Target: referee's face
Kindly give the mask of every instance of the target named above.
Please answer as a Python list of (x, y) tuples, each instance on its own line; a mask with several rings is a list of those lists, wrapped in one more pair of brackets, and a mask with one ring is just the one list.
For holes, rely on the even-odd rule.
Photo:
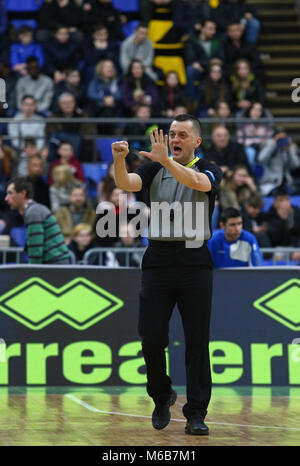
[(175, 121), (171, 125), (169, 133), (169, 144), (172, 155), (174, 160), (182, 164), (186, 164), (193, 160), (194, 156), (194, 152), (196, 148), (200, 146), (202, 140), (201, 138), (194, 128), (192, 121)]

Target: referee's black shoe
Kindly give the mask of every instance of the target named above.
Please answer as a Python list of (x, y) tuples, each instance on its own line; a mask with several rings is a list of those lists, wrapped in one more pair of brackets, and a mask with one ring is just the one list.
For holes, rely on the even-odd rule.
[(160, 405), (157, 404), (152, 414), (152, 424), (155, 429), (160, 430), (164, 428), (169, 424), (171, 416), (170, 413), (169, 407), (175, 404), (177, 398), (177, 394), (172, 388), (169, 399), (164, 404)]
[(205, 423), (204, 422), (203, 418), (199, 415), (199, 416), (187, 420), (187, 423), (185, 428), (185, 432), (186, 434), (195, 435), (208, 435), (209, 433), (209, 429)]

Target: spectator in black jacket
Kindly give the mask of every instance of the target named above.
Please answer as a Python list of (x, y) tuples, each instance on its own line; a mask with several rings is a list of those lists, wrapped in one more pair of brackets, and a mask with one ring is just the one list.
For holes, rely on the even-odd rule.
[(228, 78), (232, 72), (234, 64), (239, 59), (243, 58), (248, 60), (254, 73), (258, 78), (263, 79), (263, 73), (262, 66), (260, 58), (258, 51), (256, 47), (253, 43), (247, 41), (243, 36), (243, 25), (235, 21), (227, 26), (227, 35), (224, 39), (223, 43), (224, 61), (224, 68), (225, 74)]
[(202, 22), (200, 32), (196, 34), (192, 34), (186, 45), (185, 52), (185, 59), (187, 66), (186, 72), (187, 74), (187, 91), (191, 105), (194, 103), (195, 97), (195, 81), (199, 82), (203, 81), (204, 74), (209, 64), (217, 64), (222, 65), (223, 61), (223, 55), (221, 41), (216, 35), (216, 23), (208, 19), (206, 19)]
[(195, 0), (194, 17), (194, 26), (196, 30), (200, 30), (201, 22), (205, 19), (210, 19), (216, 22), (218, 31), (221, 36), (225, 35), (227, 26), (230, 22), (235, 21), (243, 26), (245, 38), (248, 41), (256, 43), (257, 41), (260, 30), (260, 22), (255, 8), (251, 5), (247, 4), (245, 6), (245, 0), (222, 0), (216, 8), (211, 6), (207, 0)]
[(64, 69), (68, 67), (74, 67), (76, 68), (80, 58), (80, 52), (78, 43), (73, 40), (70, 36), (70, 33), (68, 28), (64, 26), (57, 26), (54, 39), (48, 42), (44, 45), (45, 59), (45, 71), (50, 74), (54, 77), (56, 83), (61, 78), (61, 74)]
[(39, 25), (37, 33), (37, 39), (42, 42), (47, 42), (55, 31), (59, 25), (67, 27), (73, 38), (77, 41), (82, 41), (83, 35), (81, 31), (82, 17), (82, 12), (80, 7), (76, 4), (75, 0), (52, 0), (50, 1), (45, 1), (39, 11)]
[(117, 69), (119, 69), (119, 47), (118, 43), (114, 39), (110, 39), (107, 27), (103, 24), (99, 24), (94, 27), (94, 31), (92, 35), (87, 37), (84, 44), (83, 49), (84, 60), (86, 65), (85, 72), (85, 79), (88, 83), (93, 77), (94, 72), (94, 68), (100, 61), (105, 60), (111, 60), (114, 64)]
[[(275, 197), (274, 202), (268, 213), (268, 234), (271, 241), (272, 247), (281, 246), (300, 247), (300, 209), (297, 207), (291, 204), (290, 196), (285, 191), (278, 191)], [(292, 257), (292, 260), (300, 260), (300, 253), (298, 253)]]
[(110, 0), (88, 0), (82, 5), (83, 13), (84, 33), (90, 33), (91, 29), (101, 21), (107, 28), (109, 32), (110, 38), (114, 40), (124, 40), (124, 35), (122, 31), (121, 26), (127, 22), (127, 18), (125, 14), (113, 7)]
[(210, 149), (206, 150), (204, 156), (206, 159), (215, 162), (221, 168), (223, 172), (228, 172), (226, 171), (231, 170), (237, 165), (243, 165), (247, 167), (249, 173), (251, 173), (251, 169), (248, 162), (243, 145), (235, 142), (230, 141), (230, 137), (228, 129), (221, 125), (217, 125), (219, 126), (215, 126), (212, 132), (212, 143)]

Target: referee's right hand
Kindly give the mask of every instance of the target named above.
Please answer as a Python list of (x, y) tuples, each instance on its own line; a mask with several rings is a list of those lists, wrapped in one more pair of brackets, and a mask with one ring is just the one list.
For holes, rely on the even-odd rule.
[(116, 161), (123, 158), (124, 159), (127, 155), (129, 152), (129, 146), (127, 141), (118, 141), (113, 143), (112, 144), (112, 152), (114, 160)]

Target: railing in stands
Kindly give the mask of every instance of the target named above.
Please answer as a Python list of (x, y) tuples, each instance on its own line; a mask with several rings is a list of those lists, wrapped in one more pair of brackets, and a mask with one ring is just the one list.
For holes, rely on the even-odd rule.
[[(82, 260), (78, 262), (74, 253), (70, 250), (70, 265), (82, 265), (86, 266), (90, 265), (96, 265), (101, 267), (120, 268), (137, 268), (141, 265), (141, 260), (146, 248), (142, 247), (136, 248), (117, 247), (115, 248), (92, 248), (85, 253)], [(269, 258), (270, 265), (276, 265), (283, 263), (282, 265), (300, 265), (300, 260), (294, 261), (290, 258), (293, 253), (300, 253), (300, 248), (292, 247), (275, 247), (273, 248), (261, 248), (260, 250), (264, 258), (265, 259)], [(13, 263), (21, 263), (21, 255), (24, 251), (24, 249), (20, 247), (10, 247), (6, 248), (0, 248), (0, 264), (7, 264), (7, 258), (8, 254), (16, 254), (16, 259)], [(118, 264), (117, 259), (118, 253), (125, 257), (125, 265)], [(130, 256), (136, 260), (137, 265), (133, 267), (130, 263)], [(108, 253), (109, 255), (108, 259), (103, 255)], [(95, 264), (95, 260), (90, 260), (93, 256), (97, 263)]]

